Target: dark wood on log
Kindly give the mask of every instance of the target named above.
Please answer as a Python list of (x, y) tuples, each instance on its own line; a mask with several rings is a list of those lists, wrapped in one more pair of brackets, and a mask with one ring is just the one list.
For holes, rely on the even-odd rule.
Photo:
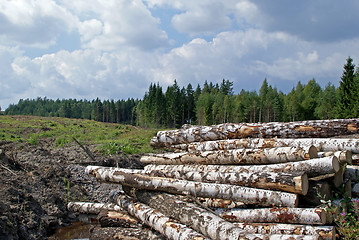
[(278, 172), (293, 173), (304, 172), (310, 177), (332, 173), (338, 172), (340, 169), (340, 165), (338, 160), (335, 156), (327, 157), (296, 162), (284, 163), (279, 164), (261, 165), (255, 165), (243, 166), (233, 165), (229, 166), (223, 165), (149, 165), (145, 166), (145, 170), (176, 171), (194, 172), (196, 171), (209, 172), (213, 171), (222, 172)]
[(224, 219), (228, 221), (235, 222), (250, 223), (292, 223), (296, 224), (319, 225), (323, 225), (327, 223), (327, 214), (324, 208), (266, 208), (244, 209), (238, 209), (216, 209), (216, 213)]
[(319, 120), (296, 122), (290, 122), (282, 123), (274, 122), (258, 124), (252, 123), (243, 123), (237, 124), (227, 123), (209, 126), (186, 126), (180, 130), (160, 131), (158, 132), (156, 137), (151, 140), (151, 145), (154, 147), (164, 147), (176, 144), (225, 139), (234, 139), (250, 137), (266, 138), (271, 137), (293, 138), (316, 137), (329, 137), (341, 135), (353, 134), (359, 132), (359, 119), (336, 119), (332, 120)]
[(322, 239), (329, 240), (336, 239), (336, 231), (334, 226), (318, 226), (304, 225), (292, 224), (270, 223), (238, 223), (234, 222), (233, 224), (237, 227), (251, 234), (276, 234), (299, 235), (319, 235)]
[(102, 228), (103, 227), (141, 227), (141, 225), (138, 221), (138, 220), (128, 215), (128, 213), (124, 211), (108, 211), (102, 210), (99, 214), (97, 218)]
[(174, 179), (157, 177), (153, 177), (136, 174), (132, 174), (131, 170), (115, 168), (108, 168), (92, 166), (87, 166), (86, 171), (98, 179), (96, 180), (117, 183), (127, 186), (141, 189), (163, 191), (178, 194), (191, 194), (192, 196), (227, 199), (236, 201), (240, 201), (247, 204), (255, 204), (263, 206), (273, 206), (296, 207), (298, 203), (298, 197), (296, 194), (270, 190), (252, 188), (226, 184), (205, 183)]
[(104, 228), (99, 226), (95, 226), (91, 231), (90, 239), (93, 240), (110, 240), (108, 239), (115, 240), (165, 240), (169, 239), (167, 238), (155, 231), (149, 228), (140, 227), (138, 228), (130, 228), (112, 227), (108, 227)]

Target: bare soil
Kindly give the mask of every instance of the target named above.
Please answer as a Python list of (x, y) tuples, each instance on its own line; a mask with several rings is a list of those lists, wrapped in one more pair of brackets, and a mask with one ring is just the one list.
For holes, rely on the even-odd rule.
[[(78, 220), (78, 215), (67, 211), (66, 207), (67, 201), (82, 201), (107, 202), (109, 193), (119, 187), (115, 185), (97, 183), (93, 178), (86, 175), (83, 168), (88, 165), (117, 166), (127, 168), (142, 168), (137, 155), (130, 156), (116, 155), (110, 158), (95, 153), (96, 162), (92, 161), (78, 145), (74, 144), (59, 148), (53, 148), (50, 142), (42, 141), (36, 146), (24, 143), (0, 142), (0, 239), (44, 239), (53, 234), (57, 228), (68, 225)], [(88, 146), (93, 153), (96, 146)]]

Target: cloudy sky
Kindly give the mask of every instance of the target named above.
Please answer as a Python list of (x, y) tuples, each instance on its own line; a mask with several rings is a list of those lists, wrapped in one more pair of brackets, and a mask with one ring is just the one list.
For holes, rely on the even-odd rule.
[(90, 0), (0, 0), (0, 105), (3, 109), (22, 98), (48, 97), (54, 99), (61, 98), (93, 99), (97, 97), (104, 99), (125, 99), (129, 97), (142, 98), (151, 82), (158, 82), (165, 88), (176, 79), (180, 86), (203, 84), (205, 80), (216, 83), (228, 79), (234, 82), (234, 89), (237, 93), (242, 89), (258, 91), (265, 77), (271, 85), (287, 93), (299, 81), (305, 83), (314, 77), (323, 88), (328, 82), (338, 85), (347, 57), (352, 56), (355, 64), (359, 64), (359, 1), (313, 0), (292, 1), (280, 0)]

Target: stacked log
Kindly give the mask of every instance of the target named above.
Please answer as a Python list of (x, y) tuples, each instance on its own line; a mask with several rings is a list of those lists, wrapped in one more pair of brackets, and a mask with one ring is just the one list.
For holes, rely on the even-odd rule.
[[(151, 141), (153, 148), (164, 147), (173, 152), (158, 154), (149, 154), (142, 157), (141, 161), (146, 167), (141, 170), (88, 166), (85, 171), (99, 181), (122, 185), (127, 195), (119, 193), (113, 194), (112, 201), (115, 205), (97, 205), (105, 223), (116, 221), (123, 227), (134, 226), (133, 219), (137, 219), (138, 224), (144, 224), (160, 233), (159, 238), (172, 239), (335, 239), (336, 235), (333, 223), (333, 215), (323, 206), (323, 202), (330, 201), (333, 195), (332, 185), (345, 188), (347, 193), (339, 197), (347, 197), (352, 187), (351, 183), (359, 179), (359, 169), (352, 165), (352, 153), (359, 153), (359, 141), (355, 139), (344, 139), (330, 138), (337, 135), (358, 133), (359, 119), (340, 119), (332, 120), (283, 123), (245, 124), (223, 124), (212, 126), (185, 126), (180, 130), (160, 131)], [(69, 203), (69, 210), (96, 213), (91, 204), (77, 203)], [(103, 213), (107, 209), (111, 214)], [(114, 215), (113, 211), (122, 212)]]

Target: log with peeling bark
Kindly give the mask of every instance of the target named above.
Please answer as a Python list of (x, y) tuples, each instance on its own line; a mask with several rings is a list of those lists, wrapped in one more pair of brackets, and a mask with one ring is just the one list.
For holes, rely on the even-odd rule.
[(138, 220), (128, 215), (128, 213), (124, 211), (101, 211), (98, 216), (97, 218), (99, 223), (100, 223), (101, 227), (126, 227), (124, 228), (133, 227), (141, 227), (141, 225)]
[(241, 229), (249, 234), (275, 234), (298, 235), (319, 235), (322, 239), (329, 240), (336, 239), (336, 231), (334, 226), (319, 226), (303, 225), (293, 224), (271, 223), (240, 223), (234, 222), (233, 224), (237, 227)]
[[(235, 226), (234, 224), (224, 220), (215, 214), (194, 204), (185, 202), (183, 201), (177, 196), (165, 193), (142, 191), (136, 191), (136, 196), (139, 200), (165, 214), (165, 215), (175, 219), (186, 225), (190, 225), (195, 230), (212, 239), (283, 239), (299, 239), (306, 238), (306, 236), (300, 236), (303, 238), (298, 238), (292, 235), (280, 235), (281, 238), (277, 235), (272, 236), (265, 234), (253, 234)], [(314, 234), (315, 240), (319, 234)]]
[(322, 205), (323, 201), (327, 201), (332, 198), (332, 194), (330, 185), (327, 181), (321, 180), (323, 181), (309, 181), (309, 188), (307, 195), (303, 196), (300, 196), (300, 203), (306, 206), (315, 206)]
[(352, 156), (352, 152), (348, 150), (343, 150), (345, 151), (338, 151), (320, 152), (318, 153), (318, 157), (324, 157), (333, 156), (333, 155), (337, 157), (341, 165), (346, 163), (350, 165), (352, 164), (352, 160), (353, 160)]
[(90, 230), (91, 236), (90, 234), (90, 239), (103, 240), (107, 239), (116, 240), (166, 240), (169, 239), (165, 237), (159, 233), (149, 228), (133, 228), (111, 227), (103, 227), (94, 225), (96, 226)]
[[(237, 202), (229, 200), (222, 199), (204, 198), (199, 198), (199, 197), (195, 199), (195, 202), (200, 204), (200, 205), (205, 207), (208, 208), (245, 208), (248, 206), (241, 202)], [(192, 198), (189, 202), (193, 202)], [(185, 198), (184, 200), (186, 200)]]
[(327, 223), (327, 214), (325, 209), (319, 208), (257, 208), (253, 209), (216, 209), (216, 213), (224, 219), (228, 221), (235, 222), (239, 222), (246, 223), (250, 222), (255, 223), (292, 223), (296, 224), (319, 225), (323, 225)]
[(196, 142), (185, 144), (174, 145), (170, 146), (173, 149), (178, 149), (183, 151), (194, 152), (212, 151), (221, 150), (239, 149), (248, 148), (265, 148), (288, 147), (300, 147), (304, 148), (312, 146), (316, 147), (320, 152), (339, 151), (343, 151), (347, 150), (353, 153), (359, 153), (359, 139), (330, 138), (290, 138), (288, 139), (284, 138), (246, 138), (242, 139), (229, 139), (212, 141)]
[(278, 137), (287, 138), (324, 137), (352, 134), (359, 132), (359, 119), (335, 119), (333, 120), (319, 120), (296, 122), (286, 122), (284, 123), (274, 122), (258, 124), (254, 123), (241, 123), (239, 124), (227, 123), (209, 126), (184, 126), (184, 128), (176, 130), (163, 131), (159, 131), (155, 137), (151, 141), (151, 145), (154, 147), (164, 147), (176, 144), (225, 139), (236, 139), (249, 137), (258, 138)]
[(260, 189), (238, 186), (227, 184), (206, 183), (182, 180), (158, 177), (153, 177), (137, 174), (133, 174), (131, 170), (115, 168), (108, 168), (92, 166), (86, 167), (86, 172), (96, 177), (97, 180), (107, 182), (118, 183), (122, 185), (141, 189), (163, 191), (178, 194), (190, 194), (197, 197), (203, 197), (227, 199), (235, 201), (240, 201), (247, 204), (256, 204), (262, 206), (279, 206), (294, 207), (298, 205), (298, 198), (297, 194), (283, 192), (270, 190)]
[(168, 217), (164, 215), (160, 212), (150, 207), (145, 204), (133, 201), (133, 199), (123, 195), (116, 196), (114, 195), (113, 201), (122, 208), (126, 210), (130, 215), (136, 217), (144, 223), (162, 234), (169, 239), (176, 239), (180, 240), (184, 239), (189, 240), (197, 239), (202, 240), (207, 239), (206, 237), (190, 228), (185, 225), (179, 223)]
[(340, 165), (338, 160), (335, 156), (327, 157), (296, 162), (285, 163), (277, 164), (263, 165), (237, 166), (209, 165), (149, 165), (145, 166), (145, 170), (150, 171), (154, 170), (167, 171), (173, 171), (196, 172), (194, 171), (209, 172), (213, 171), (222, 172), (239, 172), (237, 173), (246, 172), (276, 172), (293, 173), (304, 172), (310, 177), (332, 173), (338, 172), (340, 169)]
[(67, 204), (67, 208), (69, 211), (82, 213), (87, 214), (98, 214), (103, 210), (115, 211), (119, 211), (123, 210), (118, 206), (114, 204), (105, 203), (101, 203), (81, 202), (70, 202)]
[(306, 150), (298, 147), (283, 147), (277, 148), (255, 149), (242, 149), (230, 150), (208, 151), (197, 153), (187, 153), (189, 152), (176, 153), (154, 154), (142, 156), (140, 160), (142, 164), (193, 164), (237, 164), (241, 165), (260, 164), (270, 164), (279, 163), (294, 162), (317, 157), (317, 152), (315, 147), (312, 146)]

